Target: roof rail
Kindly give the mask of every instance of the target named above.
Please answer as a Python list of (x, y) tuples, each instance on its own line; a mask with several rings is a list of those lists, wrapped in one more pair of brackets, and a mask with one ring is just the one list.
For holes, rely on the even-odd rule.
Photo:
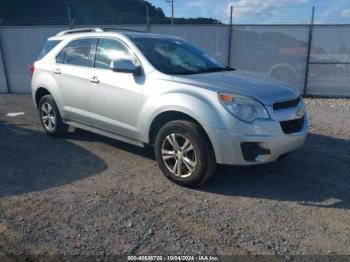
[(143, 31), (131, 29), (116, 27), (107, 27), (102, 29), (104, 30), (102, 31), (123, 31), (136, 32), (143, 33), (147, 33), (147, 31)]
[(67, 30), (59, 32), (56, 36), (68, 35), (69, 34), (80, 33), (97, 32), (103, 32), (103, 29), (99, 28), (79, 28), (75, 29)]

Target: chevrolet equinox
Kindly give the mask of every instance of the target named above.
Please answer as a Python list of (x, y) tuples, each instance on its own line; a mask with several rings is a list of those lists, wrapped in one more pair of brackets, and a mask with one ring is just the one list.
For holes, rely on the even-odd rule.
[(94, 28), (84, 28), (61, 32), (49, 38), (31, 69), (32, 79), (32, 94), (34, 102), (38, 109), (42, 125), (47, 134), (58, 137), (66, 134), (69, 126), (73, 126), (142, 147), (146, 144), (154, 145), (155, 157), (161, 170), (168, 179), (183, 186), (194, 186), (204, 183), (214, 172), (217, 164), (236, 165), (251, 165), (272, 162), (303, 145), (307, 134), (308, 122), (304, 103), (297, 89), (265, 76), (234, 69), (226, 66), (202, 50), (181, 38), (140, 32)]

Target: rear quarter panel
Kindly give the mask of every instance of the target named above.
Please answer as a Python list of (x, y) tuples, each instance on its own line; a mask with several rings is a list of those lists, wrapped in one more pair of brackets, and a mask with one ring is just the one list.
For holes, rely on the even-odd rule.
[(35, 97), (36, 93), (39, 88), (45, 88), (53, 97), (60, 111), (61, 111), (60, 108), (62, 108), (62, 97), (59, 91), (59, 88), (57, 83), (53, 75), (53, 67), (52, 63), (46, 63), (39, 61), (35, 63), (35, 71), (33, 75), (31, 83), (32, 89), (32, 96), (35, 104)]

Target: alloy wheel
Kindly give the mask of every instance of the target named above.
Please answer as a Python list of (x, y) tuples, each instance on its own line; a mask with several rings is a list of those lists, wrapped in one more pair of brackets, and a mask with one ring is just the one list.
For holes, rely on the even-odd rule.
[(178, 177), (182, 177), (183, 178), (191, 176), (195, 170), (197, 163), (197, 158), (195, 150), (192, 144), (189, 139), (180, 134), (172, 133), (164, 138), (162, 145), (161, 152), (163, 161), (168, 170), (174, 175)]
[(46, 129), (50, 132), (51, 132), (55, 129), (56, 123), (56, 118), (55, 113), (52, 106), (48, 103), (46, 102), (42, 104), (41, 109), (41, 118), (44, 125)]

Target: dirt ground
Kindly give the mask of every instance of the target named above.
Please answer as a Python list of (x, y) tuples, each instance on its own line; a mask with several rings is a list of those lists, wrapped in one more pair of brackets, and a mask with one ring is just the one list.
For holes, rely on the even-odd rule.
[[(161, 174), (154, 159), (152, 148), (142, 149), (80, 130), (68, 134), (65, 138), (57, 139), (49, 137), (42, 132), (37, 113), (29, 95), (0, 95), (0, 254), (44, 255), (48, 254), (71, 255), (166, 254), (277, 254), (285, 256), (300, 254), (350, 254), (350, 100), (320, 99), (306, 99), (311, 123), (310, 133), (305, 147), (276, 163), (252, 167), (221, 167), (207, 184), (197, 189), (182, 188), (170, 182)], [(25, 112), (24, 116), (6, 117), (8, 112)]]

